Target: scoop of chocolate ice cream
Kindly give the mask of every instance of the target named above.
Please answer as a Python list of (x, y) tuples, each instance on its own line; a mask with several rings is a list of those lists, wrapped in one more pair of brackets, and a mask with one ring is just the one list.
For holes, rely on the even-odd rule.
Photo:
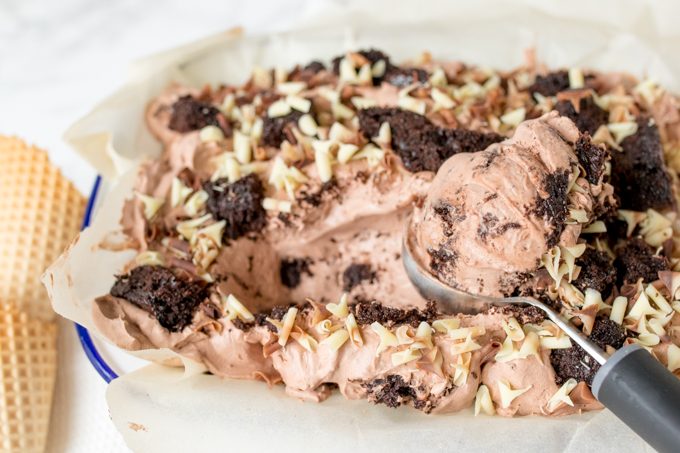
[(588, 181), (588, 176), (578, 169), (579, 158), (574, 148), (580, 139), (585, 139), (571, 120), (552, 112), (534, 120), (528, 120), (518, 126), (513, 137), (479, 152), (457, 154), (447, 160), (436, 175), (423, 207), (415, 212), (412, 223), (416, 258), (447, 284), (469, 292), (498, 296), (511, 294), (538, 268), (542, 256), (555, 245), (569, 246), (576, 245), (583, 224), (570, 219), (570, 210), (583, 210), (591, 221), (595, 209), (612, 190), (601, 181), (600, 168), (595, 185)]

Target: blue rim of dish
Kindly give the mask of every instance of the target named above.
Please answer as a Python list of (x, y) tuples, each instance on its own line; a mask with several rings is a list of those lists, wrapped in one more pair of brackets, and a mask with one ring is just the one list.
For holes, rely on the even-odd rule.
[[(89, 361), (100, 376), (108, 383), (117, 378), (118, 374), (113, 370), (99, 353), (88, 330), (80, 324), (75, 323), (76, 331), (82, 347)], [(91, 221), (96, 200), (101, 184), (102, 178), (98, 175), (96, 178), (90, 194), (82, 224), (81, 230), (89, 226)]]

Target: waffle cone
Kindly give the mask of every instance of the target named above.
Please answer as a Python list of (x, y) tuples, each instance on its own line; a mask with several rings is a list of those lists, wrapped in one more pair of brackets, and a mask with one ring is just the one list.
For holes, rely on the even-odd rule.
[(40, 276), (48, 265), (56, 259), (78, 233), (85, 206), (84, 197), (49, 162), (46, 152), (26, 144), (19, 139), (0, 136), (0, 452), (39, 452), (45, 450), (57, 364), (56, 336), (57, 328), (47, 294), (40, 281)]
[(24, 452), (44, 452), (49, 425), (50, 412), (57, 366), (57, 356), (56, 345), (57, 329), (55, 323), (31, 318), (25, 313), (20, 312), (13, 303), (1, 303), (0, 308), (0, 449), (3, 453)]
[(19, 310), (41, 319), (53, 319), (54, 314), (50, 307), (46, 292), (39, 279), (45, 268), (54, 261), (68, 245), (79, 230), (84, 211), (85, 199), (70, 182), (63, 177), (58, 169), (51, 165), (46, 152), (25, 144), (21, 139), (0, 136), (0, 259), (0, 301), (13, 301)]

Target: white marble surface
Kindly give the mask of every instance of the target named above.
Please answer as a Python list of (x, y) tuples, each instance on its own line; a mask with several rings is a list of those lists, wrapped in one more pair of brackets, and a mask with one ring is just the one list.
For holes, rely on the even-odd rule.
[[(137, 58), (239, 25), (256, 32), (285, 28), (300, 16), (319, 6), (317, 2), (298, 0), (283, 2), (272, 1), (196, 0), (189, 1), (77, 0), (0, 0), (0, 134), (19, 136), (49, 150), (51, 158), (83, 193), (88, 193), (95, 175), (93, 170), (76, 156), (60, 139), (65, 128), (125, 81), (127, 65)], [(110, 422), (104, 398), (105, 384), (90, 366), (82, 352), (71, 322), (61, 321), (60, 365), (53, 412), (49, 451), (58, 452), (101, 452), (128, 451)]]

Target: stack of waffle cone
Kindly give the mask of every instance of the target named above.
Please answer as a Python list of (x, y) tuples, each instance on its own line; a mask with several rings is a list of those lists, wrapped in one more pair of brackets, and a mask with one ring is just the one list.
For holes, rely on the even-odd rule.
[(78, 232), (84, 209), (85, 201), (81, 194), (50, 164), (44, 151), (28, 146), (19, 139), (0, 136), (0, 452), (37, 452), (45, 450), (57, 363), (55, 314), (51, 309), (46, 293), (39, 280), (41, 273), (63, 250)]

